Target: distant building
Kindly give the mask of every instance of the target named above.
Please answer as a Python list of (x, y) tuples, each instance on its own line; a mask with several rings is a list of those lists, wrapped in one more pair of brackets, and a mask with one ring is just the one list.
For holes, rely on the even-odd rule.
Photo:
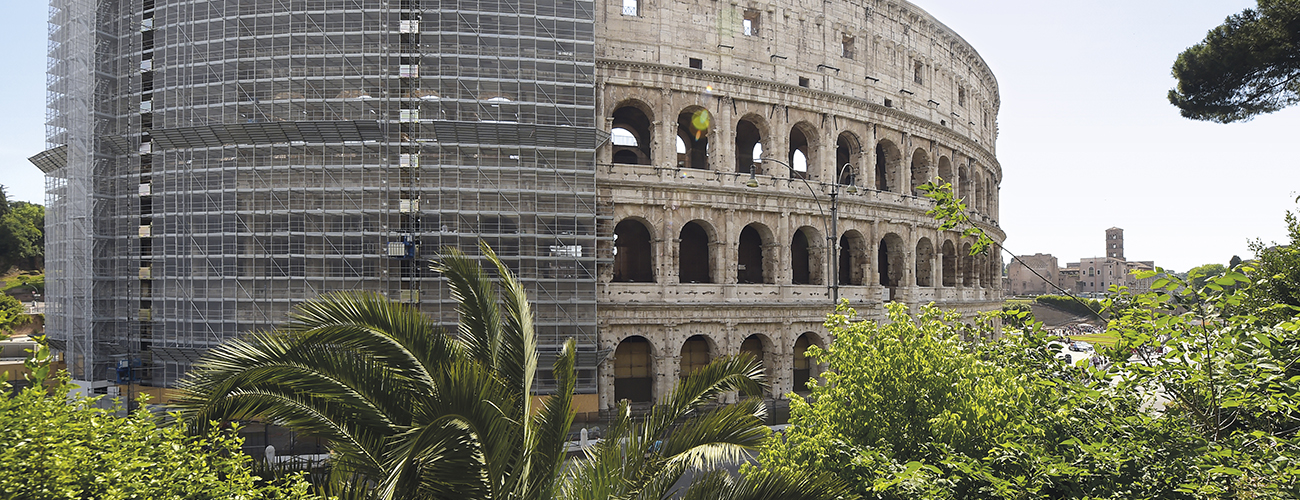
[(1126, 287), (1135, 292), (1148, 291), (1154, 278), (1138, 280), (1132, 275), (1132, 271), (1154, 270), (1155, 266), (1154, 261), (1127, 261), (1124, 257), (1124, 243), (1123, 230), (1119, 228), (1106, 229), (1106, 257), (1083, 258), (1080, 262), (1067, 264), (1067, 269), (1077, 270), (1077, 277), (1071, 290), (1082, 293), (1105, 293), (1112, 285)]
[(1008, 283), (1007, 290), (1014, 295), (1037, 295), (1054, 293), (1055, 289), (1051, 284), (1058, 283), (1059, 272), (1057, 259), (1053, 255), (1037, 253), (1039, 254), (1017, 256), (1008, 266)]

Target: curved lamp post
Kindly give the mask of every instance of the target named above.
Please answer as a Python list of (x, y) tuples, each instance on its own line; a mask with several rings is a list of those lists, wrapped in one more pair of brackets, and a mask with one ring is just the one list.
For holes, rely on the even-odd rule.
[[(829, 275), (827, 281), (828, 291), (831, 295), (833, 304), (838, 303), (838, 245), (837, 222), (838, 218), (837, 201), (839, 185), (837, 176), (829, 194), (831, 211), (829, 225), (824, 220), (823, 225), (826, 232), (827, 245), (830, 253), (828, 264)], [(806, 172), (800, 172), (786, 162), (769, 157), (759, 159), (759, 162), (772, 162), (786, 167), (790, 173), (799, 177), (808, 189), (818, 207), (819, 211), (823, 217), (827, 215), (816, 192), (806, 178)], [(759, 187), (755, 170), (751, 165), (750, 176), (745, 185), (751, 188)], [(852, 194), (857, 192), (857, 188), (853, 184), (853, 177), (850, 170), (850, 183), (844, 191)], [(839, 168), (849, 167), (852, 165), (847, 163)]]

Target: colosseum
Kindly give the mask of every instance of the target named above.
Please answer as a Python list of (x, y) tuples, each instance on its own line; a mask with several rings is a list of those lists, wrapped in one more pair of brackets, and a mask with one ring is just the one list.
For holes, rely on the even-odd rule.
[(600, 401), (604, 408), (619, 400), (650, 401), (682, 375), (719, 354), (750, 352), (764, 361), (775, 398), (801, 388), (814, 370), (802, 353), (810, 345), (825, 346), (828, 340), (822, 323), (835, 297), (846, 299), (866, 317), (883, 317), (883, 302), (894, 300), (915, 306), (931, 302), (967, 314), (998, 308), (1001, 300), (1001, 260), (969, 256), (969, 242), (953, 231), (939, 231), (916, 187), (937, 177), (952, 183), (980, 228), (1000, 242), (1004, 236), (997, 224), (998, 191), (1002, 174), (994, 150), (999, 99), (996, 80), (979, 55), (962, 38), (918, 7), (903, 1), (834, 1), (748, 2), (622, 0), (597, 3), (597, 106), (612, 140), (597, 151), (599, 199), (613, 210), (614, 265), (600, 274), (600, 345), (615, 352), (600, 374)]
[(486, 240), (519, 276), (535, 302), (543, 367), (568, 337), (578, 339), (578, 406), (593, 414), (626, 399), (642, 405), (665, 393), (682, 374), (724, 353), (751, 352), (763, 359), (777, 403), (818, 372), (803, 351), (830, 341), (821, 323), (837, 299), (845, 299), (868, 318), (881, 318), (884, 302), (930, 303), (970, 315), (1000, 305), (1000, 261), (968, 255), (969, 242), (953, 231), (939, 231), (916, 187), (935, 177), (952, 182), (978, 225), (998, 241), (997, 83), (970, 44), (914, 4), (891, 0), (780, 1), (654, 0), (293, 0), (274, 2), (219, 0), (51, 0), (47, 150), (30, 159), (47, 174), (47, 333), (78, 385), (96, 394), (171, 387), (209, 348), (244, 332), (275, 327), (295, 305), (330, 290), (370, 290), (412, 305), (448, 324), (456, 321), (455, 301), (427, 263), (447, 247), (473, 252)]

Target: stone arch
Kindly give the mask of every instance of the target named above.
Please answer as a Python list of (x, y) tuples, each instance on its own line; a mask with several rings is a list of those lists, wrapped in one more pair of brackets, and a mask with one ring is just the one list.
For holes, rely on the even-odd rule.
[[(789, 149), (787, 157), (787, 161), (791, 167), (791, 178), (800, 177), (805, 179), (816, 178), (814, 167), (818, 164), (818, 145), (817, 141), (818, 135), (816, 127), (806, 122), (801, 121), (791, 127), (789, 138)], [(802, 155), (802, 161), (798, 158)]]
[(736, 173), (742, 173), (761, 172), (761, 165), (764, 139), (768, 136), (768, 128), (766, 120), (762, 116), (752, 113), (741, 117), (736, 126), (735, 139), (735, 145)]
[(822, 271), (825, 265), (821, 255), (819, 242), (821, 237), (819, 232), (813, 226), (804, 226), (797, 229), (794, 233), (790, 247), (791, 255), (792, 284), (801, 285), (819, 285), (824, 284)]
[(855, 134), (846, 131), (839, 134), (837, 141), (835, 166), (837, 174), (837, 182), (841, 185), (856, 185), (862, 177), (860, 170), (862, 152), (861, 142)]
[(711, 249), (712, 244), (716, 239), (712, 226), (706, 222), (698, 220), (693, 220), (683, 225), (679, 234), (678, 251), (679, 283), (714, 283)]
[(929, 238), (923, 237), (918, 240), (915, 253), (916, 285), (920, 287), (933, 287), (933, 270), (934, 248)]
[(878, 141), (875, 150), (875, 190), (903, 193), (901, 169), (902, 156), (897, 146), (887, 139)]
[(971, 195), (967, 200), (968, 207), (973, 211), (981, 213), (986, 213), (984, 203), (984, 188), (982, 178), (978, 170), (972, 172), (971, 182), (973, 189)]
[(792, 350), (793, 360), (792, 367), (793, 391), (803, 393), (809, 392), (806, 387), (807, 382), (820, 374), (818, 363), (806, 355), (807, 349), (814, 345), (824, 349), (825, 345), (821, 338), (813, 332), (805, 332), (796, 339)]
[(941, 156), (938, 161), (938, 170), (937, 175), (943, 181), (951, 184), (956, 182), (956, 180), (953, 176), (953, 170), (952, 163), (947, 156)]
[[(747, 353), (753, 356), (761, 365), (769, 385), (774, 378), (772, 370), (775, 365), (774, 355), (775, 351), (774, 344), (768, 336), (760, 333), (748, 335), (742, 343), (739, 349), (739, 353)], [(757, 396), (762, 394), (746, 394), (748, 395)]]
[(931, 179), (930, 168), (928, 153), (923, 149), (917, 148), (912, 155), (910, 168), (911, 188), (909, 193), (918, 196), (923, 194), (918, 187)]
[(879, 273), (879, 282), (882, 286), (891, 287), (902, 286), (905, 275), (905, 250), (903, 239), (897, 234), (892, 232), (885, 235), (881, 240), (878, 251), (877, 266)]
[(613, 282), (632, 282), (651, 283), (655, 282), (652, 245), (653, 236), (645, 220), (637, 218), (625, 218), (616, 225), (615, 230), (614, 251), (614, 273)]
[(679, 380), (684, 378), (707, 365), (716, 355), (716, 349), (712, 339), (705, 335), (696, 334), (686, 339), (683, 343), (680, 352), (680, 365)]
[(971, 243), (967, 242), (962, 244), (961, 255), (961, 267), (962, 283), (964, 287), (973, 287), (977, 285), (977, 277), (975, 273), (974, 258), (970, 253), (971, 247)]
[(951, 240), (945, 240), (942, 246), (942, 286), (947, 287), (955, 287), (957, 283), (959, 257), (955, 246)]
[(737, 259), (737, 283), (748, 284), (775, 284), (775, 257), (770, 249), (774, 240), (773, 232), (763, 224), (754, 222), (747, 225), (741, 230), (738, 240)]
[(848, 230), (843, 233), (839, 239), (839, 264), (839, 281), (840, 285), (860, 286), (865, 284), (864, 277), (868, 262), (866, 241), (862, 234), (856, 230)]
[(615, 350), (613, 362), (614, 366), (614, 401), (627, 400), (638, 403), (652, 402), (654, 395), (654, 360), (653, 345), (645, 337), (634, 335), (621, 340)]
[(710, 135), (712, 131), (712, 113), (700, 106), (691, 106), (682, 110), (678, 116), (677, 138), (681, 141), (677, 165), (681, 168), (708, 169), (708, 164)]
[[(653, 111), (649, 106), (638, 100), (629, 100), (619, 103), (612, 115), (611, 140), (613, 144), (613, 163), (619, 163), (649, 165), (653, 163), (653, 157), (651, 145), (653, 137)], [(633, 144), (621, 143), (616, 139), (622, 135), (617, 133), (619, 129), (626, 131), (632, 137)]]

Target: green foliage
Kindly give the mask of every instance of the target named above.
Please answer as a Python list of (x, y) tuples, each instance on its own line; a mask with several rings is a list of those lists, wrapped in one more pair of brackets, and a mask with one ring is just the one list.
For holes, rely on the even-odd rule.
[(437, 267), (447, 277), (461, 315), (458, 336), (447, 335), (416, 310), (371, 294), (337, 293), (303, 304), (280, 331), (254, 334), (214, 348), (180, 385), (185, 395), (176, 402), (181, 416), (196, 430), (205, 430), (209, 422), (254, 418), (271, 419), (298, 432), (326, 439), (332, 452), (331, 487), (339, 494), (397, 498), (436, 498), (451, 497), (549, 499), (571, 421), (574, 345), (569, 341), (553, 367), (560, 389), (534, 412), (531, 396), (537, 357), (531, 310), (521, 285), (486, 246), (482, 248), (501, 276), (495, 284), (473, 259), (454, 252)]
[(44, 255), (44, 206), (20, 201), (18, 202), (8, 202), (5, 208), (0, 214), (0, 272), (15, 264), (33, 268)]
[(27, 322), (30, 318), (25, 312), (25, 307), (20, 301), (9, 295), (0, 293), (0, 339), (7, 338), (8, 334), (12, 333), (14, 328)]
[[(1054, 359), (1040, 324), (1028, 322), (1022, 335), (972, 343), (956, 342), (956, 333), (981, 340), (991, 334), (986, 323), (967, 331), (952, 318), (925, 308), (913, 319), (895, 305), (885, 326), (855, 321), (851, 312), (841, 307), (826, 323), (836, 341), (817, 358), (829, 364), (830, 373), (806, 401), (793, 395), (791, 425), (787, 437), (759, 457), (765, 470), (785, 474), (831, 473), (851, 483), (862, 497), (883, 499), (1024, 498), (1298, 498), (1300, 489), (1300, 309), (1283, 302), (1294, 279), (1281, 264), (1279, 273), (1262, 276), (1248, 266), (1206, 277), (1203, 287), (1160, 271), (1138, 273), (1138, 279), (1153, 279), (1152, 291), (1135, 295), (1122, 288), (1102, 302), (1110, 318), (1107, 333), (1118, 339), (1109, 368), (1102, 372), (1087, 366), (1067, 367)], [(1264, 257), (1289, 263), (1292, 253)], [(1262, 287), (1266, 300), (1251, 302)]]
[(50, 369), (48, 348), (42, 346), (28, 364), (35, 372), (33, 385), (12, 396), (7, 386), (0, 390), (0, 443), (0, 472), (0, 498), (133, 499), (310, 499), (309, 484), (299, 475), (268, 483), (251, 474), (250, 458), (239, 450), (242, 442), (233, 428), (216, 430), (201, 436), (188, 436), (180, 425), (162, 425), (144, 408), (122, 418), (115, 415), (121, 408), (106, 410), (95, 408), (96, 398), (68, 397), (69, 386), (60, 378), (48, 393), (43, 383)]
[(995, 242), (973, 223), (969, 217), (963, 200), (954, 196), (951, 184), (937, 177), (934, 181), (929, 181), (921, 185), (917, 189), (923, 192), (925, 197), (931, 199), (936, 204), (926, 213), (940, 222), (939, 230), (944, 231), (961, 228), (963, 236), (973, 237), (970, 255), (979, 255), (996, 246)]
[(1056, 308), (1078, 316), (1097, 317), (1101, 312), (1103, 308), (1102, 303), (1094, 299), (1084, 299), (1076, 297), (1055, 295), (1042, 295), (1035, 298), (1036, 302)]
[(1288, 212), (1284, 215), (1290, 242), (1284, 245), (1275, 244), (1267, 245), (1257, 240), (1251, 244), (1251, 248), (1256, 254), (1253, 269), (1246, 270), (1254, 284), (1247, 292), (1246, 300), (1251, 309), (1276, 320), (1284, 319), (1293, 315), (1296, 307), (1300, 307), (1300, 220), (1295, 212)]
[(557, 498), (573, 500), (602, 500), (612, 498), (667, 498), (673, 495), (673, 487), (693, 468), (698, 476), (686, 489), (677, 492), (684, 498), (825, 499), (840, 498), (845, 490), (843, 484), (824, 474), (787, 474), (753, 471), (739, 478), (731, 477), (722, 467), (727, 464), (744, 462), (769, 439), (770, 431), (763, 423), (766, 407), (760, 397), (748, 398), (732, 405), (720, 405), (719, 399), (728, 392), (760, 393), (764, 387), (762, 365), (746, 353), (733, 357), (720, 357), (684, 379), (645, 418), (633, 419), (627, 401), (622, 401), (605, 437), (566, 469)]
[(1212, 263), (1194, 267), (1189, 270), (1186, 275), (1192, 286), (1199, 288), (1204, 286), (1207, 280), (1222, 274), (1229, 268), (1221, 264)]
[[(727, 390), (760, 390), (762, 368), (748, 358), (722, 358), (686, 380), (643, 422), (633, 422), (626, 405), (601, 446), (591, 451), (587, 459), (563, 470), (567, 434), (572, 422), (572, 396), (575, 385), (575, 342), (569, 340), (551, 369), (559, 387), (536, 408), (532, 399), (538, 357), (532, 312), (522, 285), (486, 245), (480, 247), (500, 278), (492, 281), (476, 260), (453, 251), (434, 267), (447, 278), (460, 315), (456, 336), (444, 333), (415, 309), (370, 294), (338, 293), (303, 304), (280, 331), (259, 333), (234, 340), (212, 350), (180, 385), (185, 394), (176, 403), (184, 420), (196, 431), (208, 430), (212, 422), (260, 417), (327, 441), (332, 454), (330, 488), (340, 496), (376, 498), (509, 498), (513, 499), (592, 498), (593, 492), (667, 492), (689, 468), (710, 468), (725, 460), (740, 460), (766, 440), (761, 401), (753, 400), (706, 411)], [(737, 498), (834, 498), (839, 489), (814, 479), (774, 477), (751, 481), (708, 476), (709, 491)], [(756, 492), (774, 496), (745, 497)]]
[(1004, 325), (1016, 329), (1022, 329), (1032, 324), (1033, 320), (1032, 306), (1026, 302), (1016, 302), (1008, 301), (1003, 304), (1001, 311)]
[(1169, 91), (1168, 98), (1187, 118), (1225, 123), (1251, 119), (1259, 114), (1270, 113), (1300, 102), (1300, 26), (1300, 3), (1295, 0), (1259, 0), (1257, 9), (1249, 9), (1227, 18), (1223, 24), (1211, 30), (1202, 42), (1189, 48), (1178, 56), (1171, 72), (1178, 81), (1177, 88)]

